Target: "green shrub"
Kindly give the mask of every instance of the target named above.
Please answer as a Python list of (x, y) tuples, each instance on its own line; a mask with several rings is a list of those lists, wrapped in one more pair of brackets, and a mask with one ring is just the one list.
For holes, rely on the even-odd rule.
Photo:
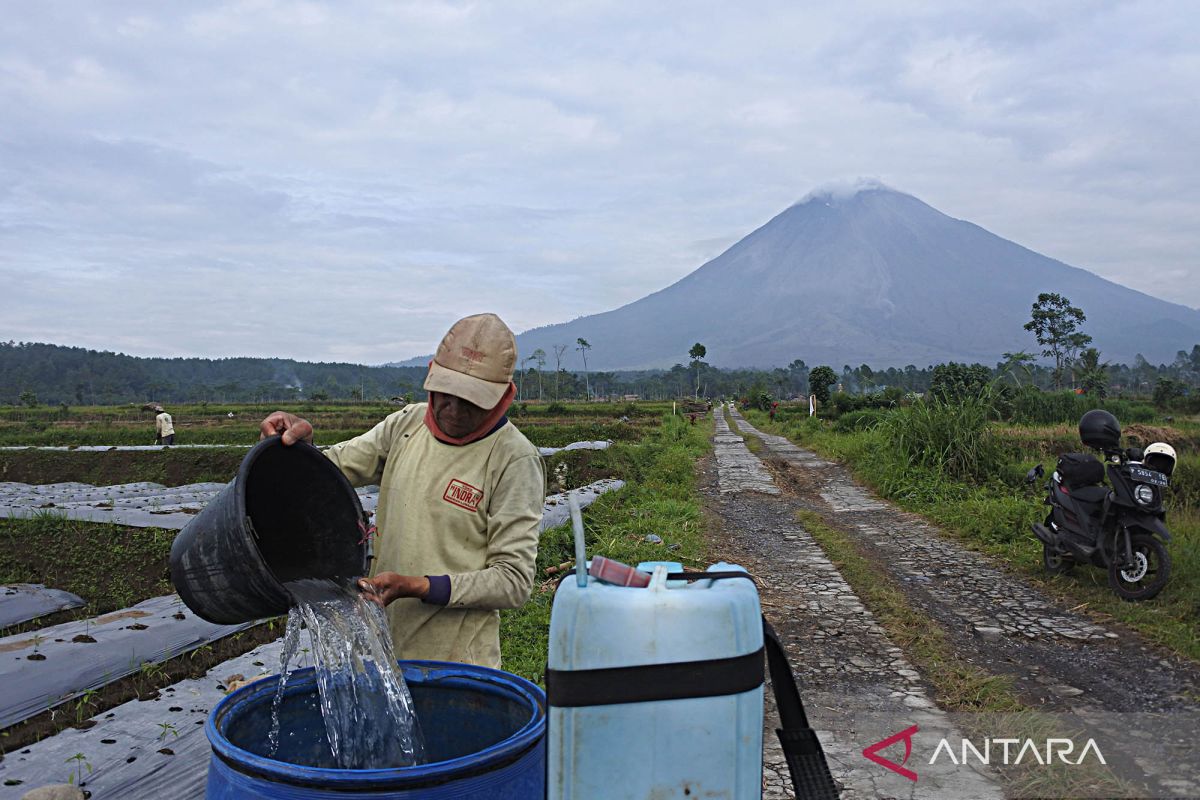
[(842, 433), (873, 428), (885, 418), (887, 412), (875, 409), (865, 409), (847, 412), (841, 415), (834, 424), (833, 428), (835, 432)]
[(916, 403), (892, 411), (879, 426), (889, 446), (911, 464), (930, 469), (955, 479), (971, 479), (986, 483), (999, 473), (1005, 461), (1005, 448), (989, 425), (995, 414), (990, 391), (978, 396), (965, 397), (961, 402), (946, 402), (936, 399)]
[(1087, 411), (1097, 408), (1102, 408), (1111, 412), (1123, 423), (1159, 421), (1161, 415), (1151, 405), (1113, 398), (1103, 400), (1087, 395), (1077, 395), (1070, 391), (1054, 392), (1042, 392), (1033, 387), (1026, 387), (1012, 396), (1010, 413), (1006, 414), (1013, 422), (1031, 425), (1065, 423), (1076, 423)]
[(881, 391), (868, 394), (851, 394), (844, 392), (838, 392), (831, 397), (830, 404), (824, 409), (832, 412), (831, 416), (839, 416), (857, 411), (868, 409), (887, 409), (899, 406), (904, 396), (903, 390), (897, 387), (889, 387)]

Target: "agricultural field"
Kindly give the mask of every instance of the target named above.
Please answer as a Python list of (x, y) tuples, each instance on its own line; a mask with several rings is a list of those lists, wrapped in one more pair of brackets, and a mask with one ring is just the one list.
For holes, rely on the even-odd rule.
[(773, 421), (764, 411), (746, 411), (753, 424), (849, 465), (856, 476), (883, 497), (938, 524), (970, 546), (996, 557), (1017, 573), (1101, 619), (1116, 620), (1135, 629), (1151, 640), (1193, 660), (1200, 661), (1200, 515), (1200, 418), (1175, 416), (1168, 421), (1144, 408), (1136, 416), (1144, 421), (1124, 425), (1123, 446), (1144, 446), (1156, 440), (1171, 443), (1180, 454), (1167, 504), (1167, 523), (1174, 537), (1168, 546), (1173, 562), (1170, 582), (1160, 596), (1149, 603), (1123, 603), (1109, 590), (1103, 570), (1082, 567), (1065, 576), (1048, 576), (1041, 566), (1042, 547), (1029, 528), (1045, 516), (1043, 479), (1030, 486), (1025, 482), (1026, 471), (1040, 462), (1051, 473), (1059, 453), (1084, 451), (1074, 423), (1024, 424), (997, 422), (987, 409), (969, 403), (920, 405), (888, 411), (850, 412), (837, 419), (808, 419), (807, 408), (784, 406)]
[[(536, 446), (557, 447), (578, 441), (607, 439), (615, 443), (606, 450), (559, 451), (545, 459), (549, 493), (567, 490), (604, 478), (626, 480), (626, 488), (599, 498), (585, 514), (589, 552), (628, 562), (664, 557), (699, 565), (703, 552), (692, 464), (707, 449), (710, 426), (686, 424), (682, 417), (672, 417), (670, 404), (624, 404), (524, 404), (513, 409), (512, 419)], [(86, 605), (1, 629), (0, 636), (34, 640), (49, 626), (105, 615), (172, 592), (167, 557), (176, 531), (73, 521), (48, 508), (22, 519), (0, 519), (0, 583), (40, 583), (80, 595)], [(157, 450), (0, 449), (0, 480), (39, 484), (72, 481), (100, 485), (150, 481), (171, 486), (231, 480), (248, 447), (258, 439), (257, 423), (275, 407), (235, 406), (216, 408), (173, 406), (178, 442), (223, 445), (203, 448), (174, 447)], [(281, 634), (281, 620), (270, 620), (162, 662), (142, 664), (133, 674), (57, 706), (0, 732), (0, 753), (24, 746), (67, 727), (86, 727), (90, 718), (128, 699), (154, 697), (164, 687), (207, 670)], [(73, 409), (0, 408), (0, 436), (6, 448), (148, 444), (153, 437), (153, 417), (134, 408), (89, 407)], [(524, 608), (503, 613), (505, 667), (535, 681), (544, 671), (550, 602), (557, 575), (546, 570), (574, 556), (568, 526), (544, 532), (533, 599)], [(367, 430), (395, 406), (299, 405), (284, 407), (313, 421), (318, 445), (331, 443)], [(661, 536), (660, 544), (646, 542), (648, 532)]]
[[(284, 410), (304, 417), (314, 424), (316, 445), (329, 445), (359, 435), (401, 406), (396, 404), (287, 403), (274, 405), (204, 404), (171, 406), (166, 409), (173, 415), (177, 445), (250, 445), (259, 439), (259, 422), (273, 410)], [(154, 413), (132, 404), (125, 406), (0, 407), (0, 447), (37, 446), (142, 446), (154, 444)], [(653, 425), (664, 410), (670, 411), (670, 403), (551, 403), (516, 403), (508, 415), (522, 427), (536, 446), (561, 446), (577, 439), (571, 437), (620, 440), (636, 439), (638, 425)]]

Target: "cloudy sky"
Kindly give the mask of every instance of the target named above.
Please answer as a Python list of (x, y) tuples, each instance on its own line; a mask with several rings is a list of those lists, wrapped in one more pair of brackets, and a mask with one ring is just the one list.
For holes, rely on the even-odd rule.
[(450, 322), (467, 313), (495, 309), (518, 331), (612, 308), (671, 284), (821, 184), (868, 175), (1023, 245), (1167, 300), (1200, 307), (1200, 5), (1182, 2), (965, 3), (955, 0), (816, 3), (446, 2), (62, 2), (6, 3), (0, 34), (0, 338), (61, 343), (142, 355), (271, 356), (378, 363), (430, 352)]

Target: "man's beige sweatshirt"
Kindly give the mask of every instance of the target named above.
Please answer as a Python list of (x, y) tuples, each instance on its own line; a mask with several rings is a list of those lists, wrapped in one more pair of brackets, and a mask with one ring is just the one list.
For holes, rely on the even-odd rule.
[(171, 415), (166, 412), (161, 412), (156, 417), (156, 434), (160, 437), (164, 437), (175, 434)]
[(387, 570), (404, 575), (450, 576), (450, 597), (445, 607), (406, 597), (389, 604), (387, 611), (396, 652), (399, 658), (456, 661), (500, 668), (498, 608), (516, 608), (528, 600), (532, 586), (544, 497), (544, 472), (538, 450), (509, 422), (483, 439), (459, 447), (438, 441), (423, 422), (427, 403), (411, 404), (387, 417), (367, 433), (329, 448), (326, 453), (355, 486), (380, 485), (373, 575)]

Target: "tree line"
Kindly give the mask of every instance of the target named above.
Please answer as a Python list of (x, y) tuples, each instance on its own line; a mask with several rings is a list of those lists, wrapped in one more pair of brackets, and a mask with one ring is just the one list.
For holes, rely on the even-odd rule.
[[(636, 397), (649, 400), (765, 396), (776, 399), (801, 398), (815, 392), (821, 400), (838, 391), (859, 396), (890, 390), (925, 394), (937, 385), (997, 380), (1049, 390), (1065, 384), (1100, 396), (1153, 397), (1162, 404), (1200, 391), (1200, 344), (1179, 353), (1171, 363), (1154, 365), (1139, 355), (1131, 365), (1105, 363), (1087, 348), (1072, 361), (1043, 366), (1029, 353), (1010, 353), (994, 365), (949, 363), (940, 365), (873, 368), (867, 364), (811, 367), (798, 357), (785, 367), (733, 369), (714, 367), (705, 362), (706, 348), (697, 342), (682, 361), (667, 369), (631, 371), (569, 371), (560, 366), (566, 346), (556, 356), (537, 351), (520, 361), (515, 377), (521, 402)], [(279, 359), (143, 358), (58, 345), (0, 342), (0, 404), (96, 404), (136, 402), (282, 402), (302, 400), (361, 401), (423, 396), (424, 367), (374, 367), (342, 363), (316, 363)]]

